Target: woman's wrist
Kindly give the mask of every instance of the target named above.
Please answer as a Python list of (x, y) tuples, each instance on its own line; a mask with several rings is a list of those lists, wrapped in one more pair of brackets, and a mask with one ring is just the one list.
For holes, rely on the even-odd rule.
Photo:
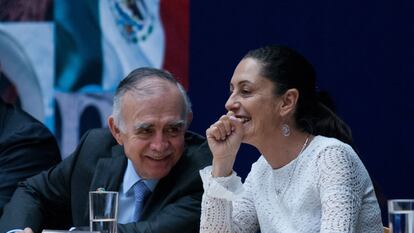
[(212, 176), (215, 177), (226, 177), (231, 175), (233, 171), (233, 167), (234, 161), (222, 161), (225, 159), (214, 159), (213, 157), (212, 166)]

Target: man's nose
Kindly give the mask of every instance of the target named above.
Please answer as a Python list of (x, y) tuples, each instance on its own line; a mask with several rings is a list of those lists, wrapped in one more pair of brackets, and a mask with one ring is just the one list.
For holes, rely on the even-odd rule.
[(150, 146), (152, 150), (160, 152), (164, 151), (168, 146), (168, 140), (166, 136), (162, 133), (157, 133), (153, 138)]

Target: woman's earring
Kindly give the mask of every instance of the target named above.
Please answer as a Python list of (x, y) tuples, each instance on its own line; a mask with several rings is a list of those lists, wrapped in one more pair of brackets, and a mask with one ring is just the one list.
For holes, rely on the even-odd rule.
[(286, 137), (290, 135), (290, 128), (287, 124), (283, 124), (281, 125), (281, 129), (283, 136), (284, 136)]

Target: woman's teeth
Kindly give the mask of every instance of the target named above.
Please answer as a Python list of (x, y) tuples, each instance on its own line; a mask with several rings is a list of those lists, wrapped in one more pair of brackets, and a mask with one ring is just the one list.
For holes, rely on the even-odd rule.
[(237, 115), (238, 120), (239, 118), (243, 124), (251, 120), (251, 118), (250, 117), (238, 116)]

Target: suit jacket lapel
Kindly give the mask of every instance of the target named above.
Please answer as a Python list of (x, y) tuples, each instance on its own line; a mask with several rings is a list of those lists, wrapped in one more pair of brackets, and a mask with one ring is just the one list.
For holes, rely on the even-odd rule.
[[(126, 168), (127, 160), (122, 147), (118, 145), (112, 146), (112, 153), (111, 157), (104, 157), (98, 160), (97, 164), (91, 183), (89, 190), (94, 191), (99, 188), (103, 188), (108, 191), (118, 191), (121, 183), (123, 179), (123, 175)], [(88, 201), (89, 199), (88, 197), (84, 214), (84, 219), (89, 219), (89, 205)]]
[(118, 191), (123, 178), (123, 174), (124, 174), (127, 162), (126, 156), (124, 155), (123, 148), (117, 145), (112, 148), (112, 155), (113, 156), (99, 159), (96, 168), (91, 184), (90, 191), (95, 190), (99, 188), (103, 188), (108, 191)]

